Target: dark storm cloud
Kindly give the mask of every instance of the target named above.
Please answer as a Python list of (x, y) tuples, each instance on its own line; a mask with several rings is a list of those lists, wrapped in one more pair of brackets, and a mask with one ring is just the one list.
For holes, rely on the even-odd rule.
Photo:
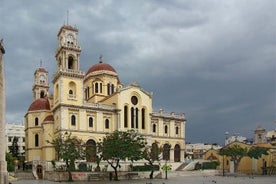
[(203, 1), (199, 0), (193, 1), (188, 0), (160, 1), (155, 0), (149, 1), (72, 1), (37, 1), (33, 0), (19, 1), (0, 0), (1, 4), (0, 11), (1, 20), (0, 25), (0, 37), (4, 38), (6, 52), (5, 59), (7, 86), (7, 119), (9, 123), (23, 121), (23, 117), (32, 101), (33, 74), (35, 69), (40, 66), (41, 59), (44, 67), (48, 69), (50, 82), (56, 66), (54, 55), (57, 44), (56, 36), (60, 27), (67, 22), (67, 10), (69, 10), (68, 22), (79, 27), (79, 42), (82, 48), (81, 61), (81, 69), (86, 72), (90, 66), (98, 62), (99, 55), (103, 54), (103, 60), (113, 66), (119, 74), (121, 82), (128, 84), (134, 81), (138, 82), (145, 90), (153, 92), (153, 105), (156, 110), (162, 109), (179, 113), (185, 113), (187, 117), (186, 138), (188, 142), (223, 142), (224, 132), (239, 133), (244, 136), (252, 137), (253, 130), (259, 125), (267, 129), (276, 128), (273, 124), (276, 109), (275, 54), (276, 45), (275, 34), (276, 23), (274, 13), (276, 6), (274, 1)]

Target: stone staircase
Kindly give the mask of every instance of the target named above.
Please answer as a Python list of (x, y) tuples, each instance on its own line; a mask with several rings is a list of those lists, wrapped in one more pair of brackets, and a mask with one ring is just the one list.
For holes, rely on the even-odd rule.
[(175, 171), (181, 171), (190, 163), (183, 162), (185, 163), (183, 163), (176, 168)]
[(103, 180), (109, 177), (107, 175), (106, 173), (92, 173), (90, 174), (89, 174), (87, 179), (89, 180), (87, 181), (96, 181)]
[(16, 180), (32, 180), (36, 179), (33, 174), (32, 172), (27, 172), (19, 171), (15, 173), (14, 176), (16, 178), (18, 179)]

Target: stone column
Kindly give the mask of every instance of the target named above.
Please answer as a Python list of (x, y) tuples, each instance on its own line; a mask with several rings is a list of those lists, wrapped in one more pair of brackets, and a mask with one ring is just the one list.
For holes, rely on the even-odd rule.
[(8, 179), (7, 166), (5, 155), (6, 149), (6, 135), (5, 128), (6, 130), (5, 115), (5, 106), (6, 108), (5, 99), (5, 77), (4, 70), (3, 55), (5, 52), (2, 42), (4, 40), (1, 40), (0, 45), (0, 184), (6, 184), (8, 183)]

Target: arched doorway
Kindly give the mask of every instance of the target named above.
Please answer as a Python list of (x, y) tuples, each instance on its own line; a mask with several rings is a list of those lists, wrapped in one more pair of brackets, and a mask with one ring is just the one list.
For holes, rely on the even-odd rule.
[(91, 139), (87, 141), (86, 144), (86, 158), (87, 162), (92, 162), (96, 161), (96, 142), (93, 140)]
[(180, 151), (181, 153), (180, 147), (177, 143), (174, 148), (174, 162), (180, 162), (180, 154), (181, 156)]
[(158, 151), (158, 147), (157, 143), (153, 143), (151, 149), (151, 159), (155, 161), (156, 160), (158, 160), (159, 155)]
[(170, 160), (170, 150), (171, 146), (168, 144), (164, 144), (163, 149), (163, 160)]
[(39, 179), (43, 179), (43, 169), (42, 165), (37, 165), (36, 170), (37, 175)]

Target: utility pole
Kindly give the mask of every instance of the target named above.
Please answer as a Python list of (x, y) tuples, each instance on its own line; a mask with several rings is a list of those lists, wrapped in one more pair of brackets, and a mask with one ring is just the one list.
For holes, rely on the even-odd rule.
[(8, 178), (7, 165), (5, 153), (6, 151), (6, 134), (5, 129), (6, 131), (5, 112), (6, 105), (5, 100), (5, 80), (4, 65), (3, 56), (5, 53), (5, 51), (3, 45), (3, 39), (1, 39), (0, 44), (0, 149), (0, 184), (7, 184), (8, 182)]

